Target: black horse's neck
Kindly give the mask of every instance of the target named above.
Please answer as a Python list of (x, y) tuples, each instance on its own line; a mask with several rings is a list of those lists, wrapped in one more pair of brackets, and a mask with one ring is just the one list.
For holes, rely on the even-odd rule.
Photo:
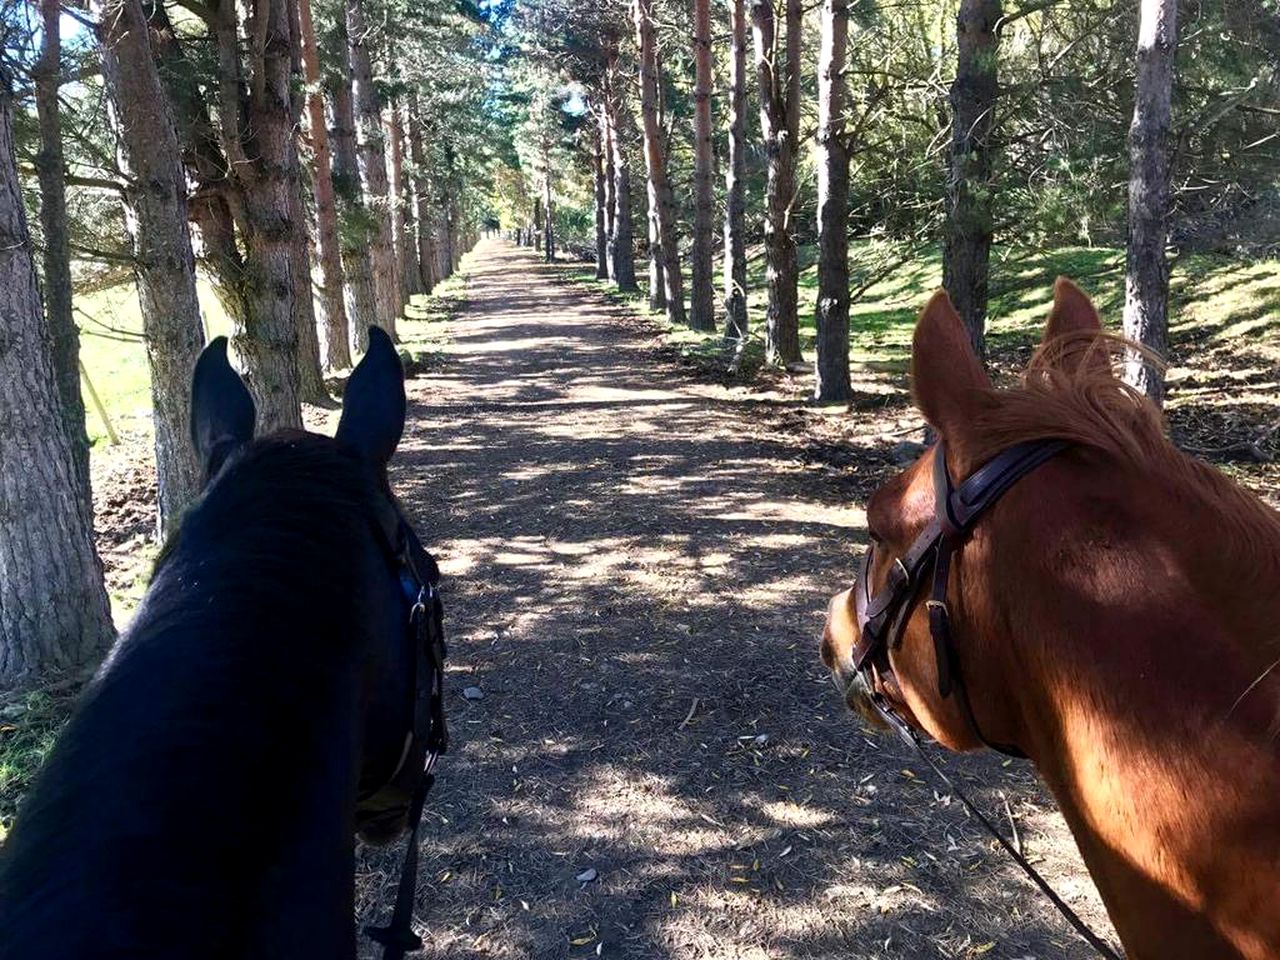
[(258, 443), (227, 468), (167, 550), (134, 625), (113, 652), (64, 734), (24, 809), (0, 863), (0, 958), (146, 956), (226, 957), (275, 956), (338, 957), (352, 955), (352, 822), (373, 636), (395, 591), (369, 520), (371, 485), (358, 464), (325, 439), (301, 436)]

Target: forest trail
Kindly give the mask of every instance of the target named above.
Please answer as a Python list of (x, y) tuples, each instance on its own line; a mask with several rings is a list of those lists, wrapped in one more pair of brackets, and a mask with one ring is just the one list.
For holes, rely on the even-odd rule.
[[(410, 382), (410, 419), (392, 479), (425, 541), (442, 561), (450, 655), (448, 694), (452, 741), (425, 815), (418, 913), (429, 957), (638, 958), (892, 957), (1085, 958), (1093, 955), (897, 740), (867, 734), (843, 708), (816, 656), (826, 600), (850, 578), (863, 531), (861, 510), (832, 478), (801, 463), (801, 439), (785, 431), (785, 404), (758, 401), (697, 380), (657, 355), (653, 330), (504, 241), (486, 240), (469, 259), (467, 305), (452, 321), (442, 368)], [(986, 756), (944, 761), (1002, 822), (1016, 816), (1022, 842), (1063, 895), (1103, 930), (1110, 930), (1064, 826), (1027, 769)], [(401, 848), (360, 853), (360, 921), (388, 917)]]

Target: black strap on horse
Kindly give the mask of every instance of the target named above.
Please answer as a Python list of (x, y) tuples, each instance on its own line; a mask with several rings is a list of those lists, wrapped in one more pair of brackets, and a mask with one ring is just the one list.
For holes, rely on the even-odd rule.
[(947, 597), (951, 561), (982, 515), (1019, 480), (1069, 446), (1063, 441), (1050, 439), (1023, 443), (1006, 449), (972, 473), (957, 489), (950, 478), (943, 443), (938, 441), (934, 454), (935, 515), (904, 555), (893, 560), (884, 585), (872, 596), (870, 582), (874, 560), (874, 546), (869, 546), (862, 559), (853, 592), (860, 639), (851, 654), (855, 668), (863, 675), (873, 706), (892, 729), (917, 750), (925, 762), (1038, 887), (1086, 942), (1106, 960), (1120, 960), (1115, 951), (1089, 928), (929, 756), (916, 729), (905, 720), (886, 697), (878, 691), (873, 673), (877, 669), (889, 672), (888, 651), (899, 644), (912, 610), (917, 604), (928, 575), (931, 584), (926, 602), (935, 654), (940, 697), (955, 695), (970, 727), (980, 742), (1000, 753), (1019, 758), (1027, 756), (1014, 745), (988, 741), (977, 722), (959, 665)]
[(400, 875), (392, 918), (386, 926), (366, 925), (364, 933), (383, 947), (382, 960), (402, 960), (406, 953), (422, 949), (422, 940), (411, 930), (418, 871), (418, 830), (426, 799), (435, 781), (434, 768), (438, 757), (447, 751), (448, 740), (443, 691), (444, 667), (446, 648), (443, 627), (443, 608), (438, 589), (439, 573), (436, 563), (397, 511), (394, 537), (395, 553), (406, 597), (411, 604), (409, 619), (410, 642), (414, 644), (416, 672), (413, 724), (399, 765), (377, 793), (402, 791), (410, 778), (415, 778), (407, 815), (408, 840)]

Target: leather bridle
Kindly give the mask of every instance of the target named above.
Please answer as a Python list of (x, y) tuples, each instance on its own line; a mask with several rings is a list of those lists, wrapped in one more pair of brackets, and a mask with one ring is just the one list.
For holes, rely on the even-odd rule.
[(873, 706), (886, 722), (912, 740), (916, 734), (876, 683), (876, 673), (890, 675), (889, 651), (897, 646), (927, 578), (932, 575), (927, 607), (936, 661), (940, 696), (947, 699), (954, 691), (971, 727), (980, 741), (991, 749), (1016, 757), (1025, 756), (1016, 746), (988, 741), (976, 722), (957, 659), (947, 598), (948, 581), (953, 554), (961, 547), (980, 518), (1011, 486), (1068, 446), (1063, 440), (1028, 441), (1005, 449), (971, 474), (957, 489), (947, 468), (944, 444), (940, 439), (934, 448), (934, 516), (904, 555), (893, 559), (884, 584), (872, 595), (871, 584), (875, 555), (874, 543), (864, 552), (853, 591), (859, 639), (852, 652), (853, 665), (862, 678)]
[(394, 503), (389, 498), (379, 513), (376, 531), (397, 574), (404, 600), (408, 608), (408, 641), (413, 649), (415, 680), (412, 722), (395, 768), (373, 788), (363, 786), (357, 799), (356, 826), (384, 817), (388, 811), (407, 810), (408, 840), (391, 921), (386, 927), (366, 926), (365, 933), (383, 946), (383, 960), (400, 960), (406, 952), (422, 949), (422, 941), (410, 928), (416, 892), (418, 846), (417, 833), (425, 801), (435, 779), (433, 771), (438, 757), (447, 751), (448, 741), (443, 689), (446, 648), (443, 627), (443, 609), (439, 589), (440, 572), (434, 558), (427, 552)]

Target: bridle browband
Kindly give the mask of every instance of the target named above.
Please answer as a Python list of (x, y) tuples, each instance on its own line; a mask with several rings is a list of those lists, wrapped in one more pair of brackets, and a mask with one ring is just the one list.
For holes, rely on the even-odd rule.
[(412, 724), (394, 770), (374, 788), (362, 789), (357, 801), (357, 825), (363, 816), (373, 820), (389, 809), (407, 809), (408, 840), (391, 921), (387, 926), (365, 926), (365, 934), (383, 946), (383, 960), (401, 960), (406, 953), (422, 949), (422, 939), (413, 933), (411, 924), (416, 892), (418, 853), (417, 834), (426, 798), (433, 785), (435, 763), (448, 747), (443, 688), (446, 648), (443, 627), (443, 609), (439, 589), (439, 568), (390, 498), (379, 512), (376, 532), (398, 576), (404, 601), (408, 607), (408, 641), (413, 647), (415, 678)]
[(1018, 481), (1069, 446), (1064, 440), (1046, 439), (1020, 443), (1002, 451), (971, 474), (957, 489), (946, 466), (946, 450), (940, 439), (935, 446), (933, 472), (935, 496), (934, 516), (903, 556), (893, 560), (884, 585), (872, 596), (869, 585), (874, 564), (874, 543), (863, 554), (853, 591), (859, 639), (852, 652), (853, 665), (862, 679), (870, 701), (881, 717), (920, 753), (921, 757), (1041, 890), (1079, 934), (1106, 960), (1120, 960), (1114, 950), (1085, 924), (1018, 851), (927, 754), (918, 733), (877, 687), (875, 672), (891, 673), (889, 651), (898, 645), (927, 577), (932, 576), (927, 604), (930, 632), (934, 646), (940, 697), (956, 695), (970, 727), (980, 742), (993, 750), (1019, 758), (1027, 756), (1014, 745), (988, 741), (976, 720), (957, 658), (947, 597), (951, 560), (985, 512)]
[(1063, 440), (1028, 441), (1005, 449), (971, 474), (957, 489), (947, 468), (945, 446), (940, 439), (934, 448), (935, 515), (904, 555), (892, 561), (885, 584), (872, 596), (870, 583), (874, 562), (874, 543), (865, 550), (853, 590), (859, 639), (852, 652), (853, 666), (862, 676), (874, 708), (899, 733), (911, 728), (877, 687), (873, 669), (889, 673), (888, 652), (898, 645), (927, 576), (932, 573), (931, 589), (926, 602), (937, 667), (940, 697), (949, 697), (954, 691), (974, 733), (982, 743), (996, 751), (1020, 758), (1025, 756), (1016, 746), (988, 741), (976, 722), (957, 659), (946, 597), (952, 558), (985, 512), (1015, 483), (1068, 446)]

